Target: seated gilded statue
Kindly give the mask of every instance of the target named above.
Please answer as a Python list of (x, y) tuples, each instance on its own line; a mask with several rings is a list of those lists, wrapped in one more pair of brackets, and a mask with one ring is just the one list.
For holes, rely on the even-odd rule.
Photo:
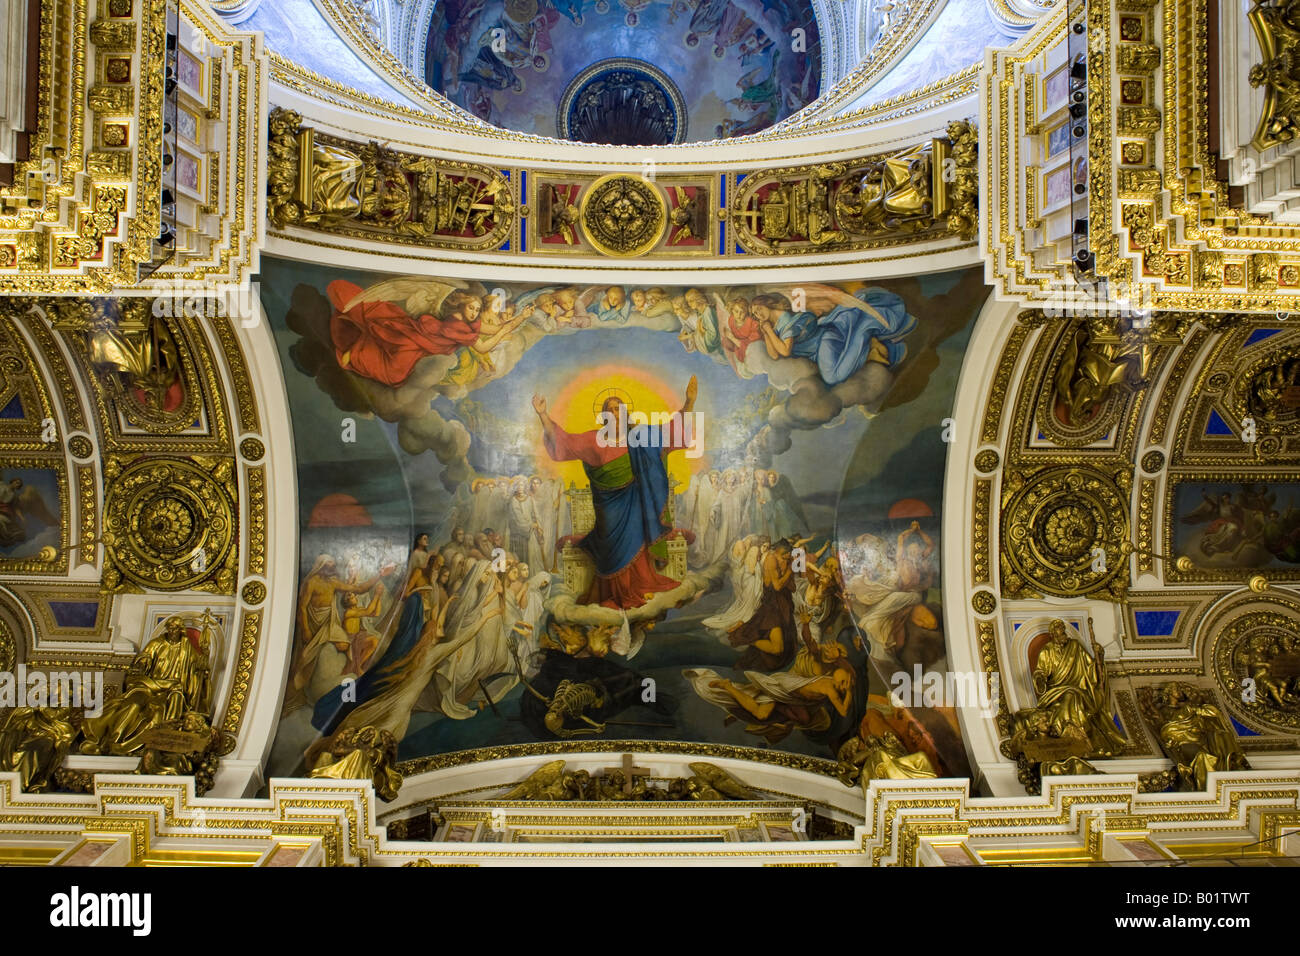
[(1126, 741), (1113, 723), (1103, 649), (1093, 636), (1094, 656), (1090, 656), (1080, 642), (1069, 638), (1066, 622), (1058, 619), (1049, 624), (1049, 640), (1041, 648), (1033, 669), (1033, 681), (1037, 697), (1036, 709), (1046, 716), (1050, 736), (1060, 738), (1075, 736), (1086, 738), (1091, 756), (1112, 756), (1122, 752)]
[(372, 780), (378, 797), (387, 802), (395, 799), (402, 784), (401, 774), (393, 766), (396, 762), (397, 743), (391, 732), (371, 726), (364, 726), (359, 728), (344, 728), (333, 735), (315, 760), (309, 776), (316, 778)]
[(1175, 681), (1156, 688), (1143, 687), (1139, 695), (1145, 717), (1156, 727), (1163, 750), (1176, 766), (1181, 790), (1206, 791), (1208, 774), (1212, 772), (1250, 769), (1234, 733), (1220, 709), (1212, 704), (1208, 693), (1188, 683)]
[(207, 656), (188, 638), (183, 620), (173, 615), (165, 623), (164, 633), (151, 641), (135, 657), (125, 675), (121, 695), (105, 704), (101, 715), (84, 721), (82, 727), (85, 738), (79, 749), (86, 754), (133, 755), (145, 747), (147, 732), (192, 712), (210, 716), (210, 669)]
[(0, 770), (19, 772), (22, 790), (29, 792), (47, 792), (54, 788), (54, 776), (66, 756), (77, 733), (74, 723), (74, 711), (69, 708), (40, 708), (20, 707), (12, 710), (0, 722)]

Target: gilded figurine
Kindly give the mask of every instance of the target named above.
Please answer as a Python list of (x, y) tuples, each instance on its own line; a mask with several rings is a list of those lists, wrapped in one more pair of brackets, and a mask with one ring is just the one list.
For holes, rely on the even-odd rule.
[(345, 728), (337, 732), (326, 744), (310, 773), (311, 778), (350, 779), (372, 780), (377, 795), (386, 802), (395, 799), (402, 785), (402, 776), (395, 768), (397, 743), (390, 731), (369, 726), (355, 728)]
[(1126, 742), (1112, 721), (1109, 688), (1105, 668), (1104, 650), (1096, 640), (1089, 618), (1090, 638), (1094, 654), (1091, 658), (1080, 642), (1070, 638), (1066, 623), (1058, 618), (1049, 625), (1049, 640), (1040, 650), (1033, 672), (1033, 682), (1038, 698), (1036, 708), (1047, 715), (1052, 734), (1060, 738), (1080, 731), (1089, 742), (1091, 756), (1112, 756), (1121, 752)]
[(126, 673), (120, 696), (106, 703), (100, 716), (85, 719), (82, 727), (85, 738), (80, 747), (81, 753), (124, 755), (134, 754), (145, 748), (147, 732), (191, 713), (210, 714), (211, 677), (208, 657), (200, 647), (190, 640), (181, 616), (172, 616), (166, 620), (163, 634), (153, 639), (136, 655)]
[(890, 730), (877, 734), (852, 737), (842, 745), (837, 755), (840, 780), (849, 786), (859, 783), (865, 787), (872, 779), (924, 779), (935, 778), (939, 775), (929, 757), (921, 751), (909, 753), (899, 737)]
[(210, 789), (215, 775), (221, 735), (217, 729), (212, 727), (206, 715), (192, 711), (145, 734), (145, 746), (141, 758), (139, 773), (147, 775), (160, 775), (195, 776), (196, 793), (202, 795)]
[(19, 772), (21, 788), (26, 792), (41, 793), (55, 788), (55, 775), (70, 750), (77, 733), (75, 711), (70, 708), (40, 708), (20, 707), (10, 711), (0, 724), (0, 770)]
[(1208, 773), (1250, 769), (1233, 731), (1219, 708), (1211, 703), (1212, 697), (1209, 693), (1186, 682), (1174, 681), (1157, 687), (1145, 687), (1138, 693), (1144, 715), (1157, 731), (1163, 750), (1176, 766), (1180, 789), (1190, 791), (1206, 791)]
[(1101, 342), (1087, 323), (1081, 323), (1067, 336), (1053, 384), (1057, 417), (1068, 425), (1086, 424), (1117, 387), (1135, 391), (1145, 387), (1154, 353), (1152, 343), (1142, 336), (1127, 334), (1118, 342)]

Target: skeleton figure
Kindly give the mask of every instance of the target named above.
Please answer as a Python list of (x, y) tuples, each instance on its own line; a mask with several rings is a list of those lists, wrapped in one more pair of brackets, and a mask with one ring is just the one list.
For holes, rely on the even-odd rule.
[[(560, 737), (571, 737), (583, 734), (603, 734), (606, 725), (592, 720), (584, 714), (589, 709), (599, 709), (605, 705), (605, 695), (599, 681), (585, 682), (573, 682), (566, 679), (559, 683), (550, 701), (544, 722), (548, 730)], [(564, 726), (569, 719), (580, 721), (589, 726), (571, 728)]]

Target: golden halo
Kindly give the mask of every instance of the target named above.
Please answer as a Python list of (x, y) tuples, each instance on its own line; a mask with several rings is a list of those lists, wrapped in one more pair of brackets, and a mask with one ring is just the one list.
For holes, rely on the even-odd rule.
[(605, 402), (611, 397), (619, 399), (627, 408), (629, 416), (634, 406), (629, 392), (614, 385), (603, 389), (598, 393), (593, 403), (593, 415), (599, 420)]

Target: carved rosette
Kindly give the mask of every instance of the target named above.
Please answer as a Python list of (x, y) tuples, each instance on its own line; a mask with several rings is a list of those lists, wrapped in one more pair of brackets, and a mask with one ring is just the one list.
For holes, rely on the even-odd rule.
[(1066, 597), (1107, 594), (1112, 598), (1121, 598), (1127, 586), (1126, 560), (1129, 549), (1129, 519), (1128, 486), (1132, 480), (1121, 472), (1116, 479), (1086, 466), (1057, 466), (1037, 472), (1011, 472), (1004, 489), (1001, 527), (1002, 589), (1005, 597), (1027, 596), (1036, 592)]
[(596, 249), (608, 256), (633, 257), (645, 254), (659, 242), (667, 222), (667, 212), (665, 200), (651, 183), (639, 177), (625, 174), (611, 174), (597, 180), (585, 193), (581, 203), (580, 220), (587, 239)]
[(103, 585), (110, 590), (119, 590), (126, 582), (142, 588), (168, 591), (198, 589), (233, 594), (236, 555), (234, 547), (237, 522), (232, 496), (233, 468), (229, 459), (180, 460), (149, 458), (125, 466), (113, 459), (106, 469), (107, 500), (104, 521), (108, 557)]
[(1248, 612), (1237, 618), (1220, 631), (1215, 640), (1212, 651), (1213, 668), (1224, 698), (1231, 710), (1248, 719), (1293, 732), (1300, 728), (1300, 620), (1278, 609)]

